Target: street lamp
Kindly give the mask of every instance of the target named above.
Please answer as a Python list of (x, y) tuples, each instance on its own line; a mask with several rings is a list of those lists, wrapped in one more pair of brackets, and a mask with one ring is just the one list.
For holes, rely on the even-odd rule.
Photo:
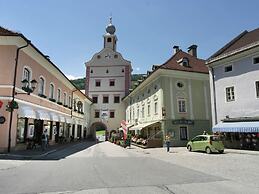
[[(27, 91), (27, 93), (29, 96), (31, 92), (32, 93), (36, 88), (37, 86), (37, 82), (34, 78), (29, 84), (29, 81), (26, 79), (22, 80), (22, 88), (26, 93)], [(18, 94), (17, 92), (16, 94)], [(20, 92), (19, 94), (21, 94)]]

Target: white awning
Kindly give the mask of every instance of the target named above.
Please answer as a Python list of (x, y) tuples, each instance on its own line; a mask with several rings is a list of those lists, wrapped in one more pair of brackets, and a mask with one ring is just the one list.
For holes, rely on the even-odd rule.
[(58, 121), (62, 122), (66, 122), (65, 117), (60, 115), (59, 116), (60, 120)]
[(215, 132), (231, 132), (248, 133), (258, 133), (259, 131), (259, 122), (253, 121), (249, 121), (245, 122), (223, 122), (219, 123), (212, 128), (212, 131)]
[(59, 122), (60, 120), (58, 115), (52, 112), (50, 114), (50, 120), (53, 121)]
[(18, 117), (23, 118), (31, 118), (35, 119), (37, 118), (36, 115), (35, 111), (31, 108), (33, 107), (20, 105), (18, 111)]
[(50, 115), (46, 112), (42, 110), (38, 109), (35, 110), (37, 119), (44, 120), (51, 120), (50, 117)]
[(150, 122), (144, 123), (134, 126), (130, 127), (129, 130), (141, 130), (146, 127), (152, 125), (156, 123), (159, 123), (159, 121), (153, 121), (155, 122)]
[(73, 121), (71, 117), (65, 117), (66, 123), (74, 124), (73, 123)]

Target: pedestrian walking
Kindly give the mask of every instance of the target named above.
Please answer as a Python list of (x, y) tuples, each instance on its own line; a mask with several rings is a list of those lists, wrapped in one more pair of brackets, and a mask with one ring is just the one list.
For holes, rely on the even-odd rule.
[(48, 141), (48, 136), (46, 131), (45, 130), (42, 134), (41, 139), (41, 143), (42, 151), (46, 150)]
[(170, 150), (170, 140), (171, 138), (169, 134), (168, 133), (165, 137), (165, 141), (167, 149), (167, 152), (171, 151)]

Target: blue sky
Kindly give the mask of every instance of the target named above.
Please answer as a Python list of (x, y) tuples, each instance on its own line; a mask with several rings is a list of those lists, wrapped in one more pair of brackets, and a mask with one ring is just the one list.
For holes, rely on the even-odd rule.
[(45, 54), (50, 56), (51, 60), (67, 75), (71, 75), (75, 77), (81, 77), (85, 76), (85, 68), (84, 63), (103, 48), (103, 35), (111, 13), (113, 18), (113, 23), (117, 28), (116, 34), (118, 38), (117, 50), (122, 54), (124, 58), (132, 62), (133, 69), (133, 73), (145, 73), (154, 64), (162, 64), (172, 56), (172, 49), (174, 45), (179, 45), (182, 50), (186, 51), (191, 44), (198, 44), (198, 57), (206, 59), (230, 40), (245, 30), (252, 30), (259, 27), (259, 1), (255, 0), (244, 1), (238, 0), (125, 0), (43, 0), (0, 0), (0, 25), (9, 29), (21, 32), (38, 48)]

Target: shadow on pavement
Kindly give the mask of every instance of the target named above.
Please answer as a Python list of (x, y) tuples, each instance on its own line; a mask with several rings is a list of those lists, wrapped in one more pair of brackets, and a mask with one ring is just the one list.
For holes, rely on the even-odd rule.
[(0, 160), (58, 160), (66, 158), (66, 157), (81, 151), (89, 148), (97, 144), (96, 143), (95, 141), (82, 141), (80, 142), (76, 142), (58, 145), (55, 145), (51, 146), (44, 151), (43, 151), (39, 148), (35, 150), (30, 150), (14, 151), (10, 153), (6, 154), (0, 154)]

